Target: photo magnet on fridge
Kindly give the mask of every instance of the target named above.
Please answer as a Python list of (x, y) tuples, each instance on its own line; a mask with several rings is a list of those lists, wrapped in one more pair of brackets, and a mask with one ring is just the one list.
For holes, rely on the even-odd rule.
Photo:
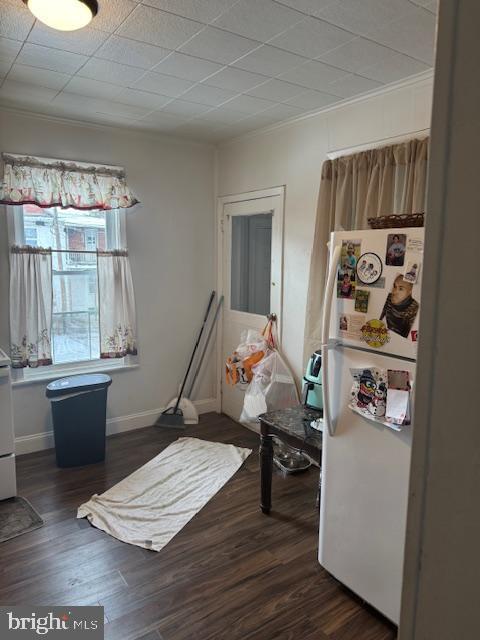
[(406, 234), (389, 234), (387, 237), (387, 243), (385, 264), (389, 266), (403, 266), (405, 257), (407, 237)]
[(355, 296), (356, 264), (361, 252), (361, 244), (359, 240), (347, 240), (342, 242), (341, 252), (338, 270), (337, 297), (348, 299), (353, 299)]
[(380, 320), (385, 320), (388, 329), (396, 333), (405, 338), (408, 338), (419, 309), (419, 303), (413, 298), (412, 294), (413, 284), (405, 280), (403, 274), (398, 274), (394, 280), (391, 292), (387, 296), (380, 318)]
[(361, 255), (357, 261), (356, 272), (359, 281), (365, 284), (371, 285), (378, 281), (382, 275), (383, 267), (381, 259), (376, 253), (368, 252)]
[(421, 264), (419, 260), (415, 258), (407, 260), (404, 275), (404, 280), (410, 283), (415, 284), (418, 280)]
[(370, 292), (365, 290), (357, 289), (355, 295), (355, 306), (354, 304), (355, 311), (363, 313), (367, 313), (368, 309), (368, 304), (369, 300)]

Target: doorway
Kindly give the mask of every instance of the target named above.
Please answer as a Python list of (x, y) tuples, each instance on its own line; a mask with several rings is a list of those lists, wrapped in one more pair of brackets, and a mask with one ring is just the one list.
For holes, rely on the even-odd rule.
[(221, 411), (235, 420), (239, 419), (243, 405), (244, 391), (241, 387), (227, 385), (224, 376), (225, 362), (242, 340), (242, 336), (250, 330), (263, 331), (269, 313), (276, 313), (279, 336), (281, 328), (282, 294), (284, 186), (272, 189), (218, 198), (219, 233), (218, 288), (224, 294), (223, 323), (219, 347), (221, 379), (219, 383)]

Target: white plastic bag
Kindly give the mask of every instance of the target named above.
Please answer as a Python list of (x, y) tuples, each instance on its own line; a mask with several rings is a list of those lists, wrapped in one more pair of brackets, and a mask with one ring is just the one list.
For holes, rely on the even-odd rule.
[(287, 365), (277, 350), (270, 350), (259, 363), (252, 367), (253, 377), (246, 390), (243, 409), (240, 419), (241, 423), (252, 426), (258, 424), (258, 416), (264, 412), (295, 406), (300, 402), (294, 379)]

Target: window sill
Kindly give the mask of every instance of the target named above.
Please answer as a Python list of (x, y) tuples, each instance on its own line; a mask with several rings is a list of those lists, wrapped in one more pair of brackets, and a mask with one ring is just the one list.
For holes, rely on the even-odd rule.
[[(61, 369), (59, 368), (54, 371), (45, 371), (26, 378), (12, 379), (12, 387), (28, 386), (46, 382), (50, 382), (59, 378), (76, 375), (95, 373), (112, 373), (136, 369), (139, 367), (139, 363), (123, 364), (116, 364), (106, 362), (99, 364), (87, 364), (83, 367), (74, 367)], [(12, 370), (14, 377), (15, 375), (15, 370)]]

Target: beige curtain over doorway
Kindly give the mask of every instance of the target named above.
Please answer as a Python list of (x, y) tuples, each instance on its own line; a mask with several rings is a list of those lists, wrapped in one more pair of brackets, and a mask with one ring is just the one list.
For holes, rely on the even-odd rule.
[(368, 218), (394, 214), (425, 212), (425, 205), (429, 138), (411, 140), (398, 144), (374, 149), (325, 161), (322, 167), (315, 231), (311, 260), (306, 315), (304, 350), (304, 360), (321, 344), (321, 320), (328, 252), (327, 245), (331, 231), (343, 229), (347, 230), (368, 229)]

